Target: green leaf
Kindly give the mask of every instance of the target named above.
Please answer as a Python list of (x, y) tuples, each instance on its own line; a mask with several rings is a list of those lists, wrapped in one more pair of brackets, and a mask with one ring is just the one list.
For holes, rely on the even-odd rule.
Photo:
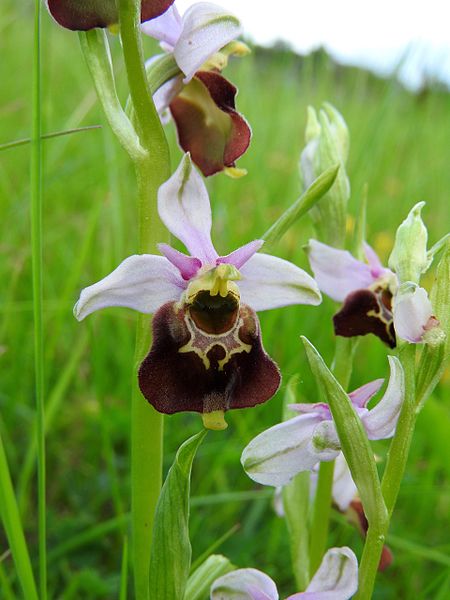
[(341, 447), (360, 495), (369, 524), (384, 522), (387, 515), (373, 453), (361, 421), (354, 409), (349, 397), (326, 365), (318, 352), (308, 339), (302, 336), (303, 341), (309, 363), (318, 385), (322, 388), (329, 405), (340, 441)]
[(208, 600), (211, 586), (216, 579), (232, 571), (236, 568), (227, 558), (221, 555), (211, 555), (193, 572), (189, 578), (187, 583), (185, 596), (186, 600)]
[(183, 600), (190, 569), (192, 551), (189, 536), (189, 512), (190, 478), (193, 461), (197, 450), (206, 435), (206, 431), (202, 431), (189, 439), (180, 446), (163, 486), (156, 509), (150, 567), (150, 599), (155, 600)]
[(0, 438), (0, 517), (4, 527), (15, 565), (18, 578), (24, 594), (24, 598), (28, 600), (37, 600), (38, 598), (35, 582), (31, 566), (27, 545), (25, 539), (21, 520), (10, 475), (8, 464), (1, 437)]
[(299, 218), (305, 214), (326, 194), (333, 184), (337, 176), (339, 169), (339, 164), (334, 164), (318, 176), (313, 182), (294, 204), (290, 206), (262, 237), (265, 241), (264, 250), (278, 242), (286, 232)]

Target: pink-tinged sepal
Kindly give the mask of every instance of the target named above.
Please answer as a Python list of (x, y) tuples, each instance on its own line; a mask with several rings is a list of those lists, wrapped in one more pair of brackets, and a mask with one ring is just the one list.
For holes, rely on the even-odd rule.
[(205, 176), (212, 175), (225, 169), (235, 166), (235, 162), (248, 148), (251, 137), (251, 130), (244, 117), (237, 112), (235, 106), (235, 97), (238, 90), (220, 74), (212, 71), (198, 71), (192, 80), (170, 104), (170, 110), (176, 125), (180, 145), (185, 152), (190, 152), (193, 161), (200, 169)]
[(343, 306), (339, 312), (334, 315), (333, 320), (335, 333), (340, 336), (347, 337), (351, 337), (365, 335), (372, 333), (378, 337), (391, 348), (396, 347), (396, 338), (394, 329), (391, 303), (392, 299), (392, 293), (387, 289), (380, 288), (373, 291), (368, 289), (361, 289), (349, 294), (346, 298)]
[(311, 238), (306, 249), (311, 267), (320, 290), (337, 302), (342, 302), (351, 293), (361, 289), (367, 288), (375, 282), (379, 275), (379, 263), (373, 250), (367, 245), (366, 256), (370, 262), (367, 264), (354, 258), (348, 251), (337, 249), (312, 239)]
[[(47, 6), (50, 13), (57, 23), (66, 28), (71, 30), (86, 31), (95, 28), (105, 28), (118, 24), (118, 15), (115, 0), (67, 0), (47, 0)], [(174, 0), (142, 0), (141, 5), (141, 21), (146, 21), (157, 17), (162, 14), (173, 4)]]
[(349, 600), (356, 592), (358, 588), (358, 565), (356, 556), (350, 548), (346, 547), (332, 548), (326, 552), (318, 569), (305, 591), (288, 597), (286, 600)]
[(239, 599), (252, 600), (279, 600), (278, 592), (275, 584), (269, 576), (259, 570), (249, 568), (245, 569), (238, 569), (224, 575), (216, 580), (211, 587), (210, 600), (235, 600)]
[(280, 374), (277, 366), (264, 351), (261, 340), (259, 322), (255, 312), (249, 307), (238, 302), (230, 295), (225, 298), (211, 295), (207, 291), (199, 293), (192, 305), (182, 306), (174, 302), (167, 303), (156, 312), (153, 322), (153, 346), (139, 369), (139, 385), (143, 394), (157, 411), (168, 414), (184, 411), (207, 413), (254, 406), (270, 399), (278, 389), (280, 382)]

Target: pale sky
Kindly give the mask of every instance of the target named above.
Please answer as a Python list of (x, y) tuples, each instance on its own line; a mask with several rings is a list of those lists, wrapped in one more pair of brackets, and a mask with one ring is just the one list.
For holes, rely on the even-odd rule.
[[(414, 88), (419, 86), (424, 72), (437, 76), (450, 86), (450, 2), (445, 0), (276, 0), (217, 0), (216, 3), (228, 9), (240, 19), (248, 36), (258, 44), (269, 44), (277, 40), (286, 40), (298, 53), (306, 53), (322, 44), (340, 62), (369, 67), (381, 74), (389, 74), (401, 62), (400, 77), (407, 85)], [(194, 0), (176, 0), (177, 6), (182, 14)]]

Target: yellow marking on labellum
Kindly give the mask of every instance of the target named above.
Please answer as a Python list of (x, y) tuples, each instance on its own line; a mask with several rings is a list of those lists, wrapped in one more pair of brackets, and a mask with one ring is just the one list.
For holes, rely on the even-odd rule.
[(215, 430), (222, 430), (227, 429), (228, 425), (224, 418), (224, 411), (220, 410), (214, 410), (216, 411), (202, 413), (203, 424), (206, 429)]
[(251, 353), (252, 346), (243, 342), (239, 337), (239, 331), (243, 324), (243, 318), (239, 317), (230, 331), (220, 334), (213, 334), (204, 332), (196, 326), (191, 316), (186, 312), (184, 319), (187, 327), (191, 336), (189, 341), (177, 351), (183, 353), (193, 352), (197, 354), (202, 361), (207, 370), (211, 367), (210, 360), (207, 355), (216, 345), (224, 349), (225, 355), (223, 359), (218, 360), (218, 370), (222, 371), (224, 366), (231, 358), (233, 354), (244, 352)]
[(107, 28), (110, 33), (114, 35), (118, 35), (120, 32), (120, 28), (119, 23), (108, 24)]

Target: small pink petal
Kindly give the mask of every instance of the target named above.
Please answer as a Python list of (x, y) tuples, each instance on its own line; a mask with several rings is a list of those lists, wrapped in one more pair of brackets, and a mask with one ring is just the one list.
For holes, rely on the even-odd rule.
[(264, 240), (254, 240), (239, 248), (226, 256), (222, 256), (217, 259), (217, 264), (225, 263), (234, 265), (238, 270), (264, 245)]
[(360, 387), (348, 394), (351, 400), (353, 405), (360, 408), (364, 408), (368, 402), (379, 390), (384, 382), (384, 378), (381, 378), (368, 383)]
[(378, 278), (382, 276), (386, 272), (392, 272), (388, 269), (384, 268), (378, 256), (370, 245), (364, 242), (363, 246), (366, 259), (371, 270), (371, 273), (374, 278)]
[(318, 403), (301, 403), (289, 404), (288, 406), (291, 410), (301, 413), (299, 414), (316, 413), (320, 414), (323, 419), (331, 419), (331, 412), (328, 404), (323, 402)]
[(163, 255), (180, 271), (180, 273), (184, 280), (188, 280), (195, 276), (198, 270), (201, 268), (202, 264), (198, 258), (185, 255), (168, 245), (162, 243), (158, 244), (158, 248)]

